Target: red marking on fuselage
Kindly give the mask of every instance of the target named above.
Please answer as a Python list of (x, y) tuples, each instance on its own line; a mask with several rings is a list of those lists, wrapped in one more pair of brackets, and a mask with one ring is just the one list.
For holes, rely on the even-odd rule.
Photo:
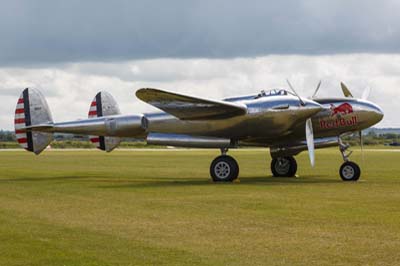
[(19, 134), (26, 133), (24, 130), (15, 130), (15, 134)]
[(96, 106), (96, 101), (93, 101), (91, 104), (91, 106)]
[(89, 111), (89, 116), (97, 116), (97, 111)]
[(18, 103), (16, 104), (20, 104), (24, 103), (24, 99), (23, 98), (19, 98)]
[(353, 107), (348, 103), (344, 103), (336, 107), (332, 104), (331, 105), (331, 109), (332, 113), (331, 116), (334, 116), (340, 114), (344, 115), (349, 114), (354, 112)]

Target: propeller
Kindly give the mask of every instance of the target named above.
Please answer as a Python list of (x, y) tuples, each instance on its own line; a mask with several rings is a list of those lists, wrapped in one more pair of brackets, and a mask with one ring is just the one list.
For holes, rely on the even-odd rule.
[[(361, 146), (362, 161), (364, 165), (365, 160), (364, 151), (363, 134), (361, 130), (359, 133), (360, 148)], [(370, 87), (366, 87), (362, 95), (361, 99), (363, 100), (367, 100), (369, 97), (371, 92), (371, 88)]]
[[(359, 132), (359, 141), (361, 150), (362, 158), (363, 163), (364, 161), (364, 152), (363, 134), (361, 130)], [(352, 97), (353, 99), (353, 96), (347, 86), (342, 82), (341, 83), (341, 87), (345, 97)], [(368, 86), (364, 91), (361, 98), (363, 100), (367, 100), (370, 94), (371, 90), (370, 86), (369, 88)]]
[[(342, 82), (341, 81), (341, 86), (344, 96), (350, 98), (354, 98), (352, 94), (346, 85)], [(367, 100), (370, 94), (371, 90), (371, 88), (367, 86), (363, 93), (361, 97), (362, 100)]]
[(363, 135), (362, 131), (359, 131), (359, 140), (361, 149), (362, 161), (364, 165), (364, 158), (365, 160), (364, 155), (364, 149), (363, 145), (364, 147), (363, 143), (364, 145), (363, 140)]
[(366, 100), (368, 99), (371, 91), (371, 88), (369, 87), (367, 87), (364, 91), (362, 95), (361, 99)]
[(293, 93), (297, 96), (299, 100), (301, 105), (304, 106), (305, 106), (305, 103), (304, 102), (296, 91), (293, 87), (288, 79), (286, 79), (287, 82), (289, 86)]
[(307, 147), (308, 149), (311, 166), (314, 167), (315, 165), (315, 151), (314, 140), (313, 127), (311, 118), (308, 118), (306, 122), (306, 133)]
[(311, 98), (312, 99), (314, 99), (316, 96), (320, 88), (322, 81), (320, 80), (314, 93)]
[(341, 86), (344, 96), (350, 98), (354, 98), (352, 94), (346, 85), (342, 82), (341, 81)]
[[(313, 127), (311, 118), (306, 119), (306, 125), (305, 129), (307, 145), (311, 166), (314, 167), (315, 163), (315, 149), (314, 140)], [(303, 107), (306, 105), (299, 95), (293, 87), (288, 79), (286, 79), (287, 82), (290, 88), (293, 92), (299, 99), (300, 102)], [(321, 81), (318, 85), (316, 92), (314, 94), (318, 91), (321, 83)]]

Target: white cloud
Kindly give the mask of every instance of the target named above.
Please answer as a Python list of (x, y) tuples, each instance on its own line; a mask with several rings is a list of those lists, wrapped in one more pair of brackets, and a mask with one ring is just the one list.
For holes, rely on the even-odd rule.
[(372, 87), (371, 99), (384, 109), (386, 115), (380, 127), (400, 126), (398, 115), (400, 96), (400, 55), (370, 54), (351, 54), (349, 55), (315, 56), (271, 56), (251, 58), (223, 59), (159, 59), (132, 61), (113, 63), (77, 63), (44, 68), (0, 68), (0, 128), (13, 129), (13, 116), (16, 100), (24, 87), (37, 87), (45, 94), (56, 121), (71, 120), (86, 117), (90, 102), (98, 90), (106, 90), (113, 94), (124, 113), (137, 113), (156, 110), (150, 106), (137, 100), (133, 93), (138, 89), (144, 87), (154, 87), (215, 99), (236, 95), (255, 93), (262, 89), (267, 89), (279, 87), (286, 88), (285, 78), (289, 78), (300, 93), (305, 96), (311, 96), (320, 78), (323, 81), (319, 96), (341, 96), (339, 82), (344, 81), (356, 96), (360, 96), (366, 86)]

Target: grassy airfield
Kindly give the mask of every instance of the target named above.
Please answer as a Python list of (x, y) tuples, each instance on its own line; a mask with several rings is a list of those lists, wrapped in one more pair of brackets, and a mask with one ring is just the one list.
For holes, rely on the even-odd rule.
[[(214, 184), (209, 181), (208, 171), (211, 160), (218, 155), (218, 151), (116, 151), (110, 154), (93, 151), (48, 151), (39, 156), (17, 151), (0, 152), (0, 265), (239, 265), (400, 265), (400, 152), (366, 151), (362, 180), (357, 183), (343, 183), (338, 176), (338, 168), (342, 162), (340, 153), (335, 149), (317, 151), (317, 167), (311, 170), (306, 152), (298, 157), (300, 178), (278, 179), (270, 176), (268, 153), (264, 150), (240, 150), (230, 152), (241, 164), (240, 183), (226, 184)], [(352, 159), (361, 163), (361, 155), (356, 152)]]

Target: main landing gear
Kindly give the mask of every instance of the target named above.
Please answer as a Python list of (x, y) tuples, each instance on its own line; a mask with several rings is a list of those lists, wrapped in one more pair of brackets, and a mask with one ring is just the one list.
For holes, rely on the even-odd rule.
[[(232, 157), (226, 154), (229, 149), (221, 149), (221, 155), (213, 160), (210, 167), (210, 174), (214, 182), (231, 182), (237, 179), (239, 174), (239, 166), (236, 160)], [(352, 152), (348, 150), (350, 146), (342, 142), (339, 137), (339, 146), (344, 162), (340, 168), (339, 172), (340, 176), (343, 181), (358, 181), (361, 175), (360, 167), (355, 163), (350, 161), (349, 158)], [(289, 156), (285, 157), (281, 157), (273, 158), (271, 165), (271, 170), (274, 177), (295, 177), (297, 170), (297, 162), (293, 156)]]
[(280, 157), (278, 158), (273, 158), (272, 162), (271, 163), (271, 170), (273, 174), (274, 177), (294, 177), (297, 171), (297, 163), (294, 157)]
[(210, 168), (210, 174), (214, 182), (231, 182), (238, 178), (239, 172), (239, 166), (237, 162), (233, 157), (226, 155), (228, 149), (221, 149), (221, 156), (219, 156), (212, 161)]
[[(339, 145), (340, 151), (343, 157), (344, 162), (340, 168), (339, 172), (340, 176), (343, 181), (358, 181), (361, 175), (361, 170), (359, 166), (355, 163), (349, 160), (349, 158), (352, 152), (348, 150), (350, 146), (343, 143), (339, 137)], [(271, 170), (274, 177), (295, 177), (297, 170), (297, 164), (295, 159), (292, 155), (287, 157), (281, 157), (273, 158), (271, 165)]]
[(340, 176), (343, 181), (358, 181), (360, 177), (361, 173), (360, 167), (355, 163), (350, 161), (349, 158), (352, 153), (351, 151), (346, 151), (349, 149), (350, 145), (346, 144), (345, 145), (339, 137), (339, 148), (343, 158), (344, 162), (341, 167), (339, 171)]

